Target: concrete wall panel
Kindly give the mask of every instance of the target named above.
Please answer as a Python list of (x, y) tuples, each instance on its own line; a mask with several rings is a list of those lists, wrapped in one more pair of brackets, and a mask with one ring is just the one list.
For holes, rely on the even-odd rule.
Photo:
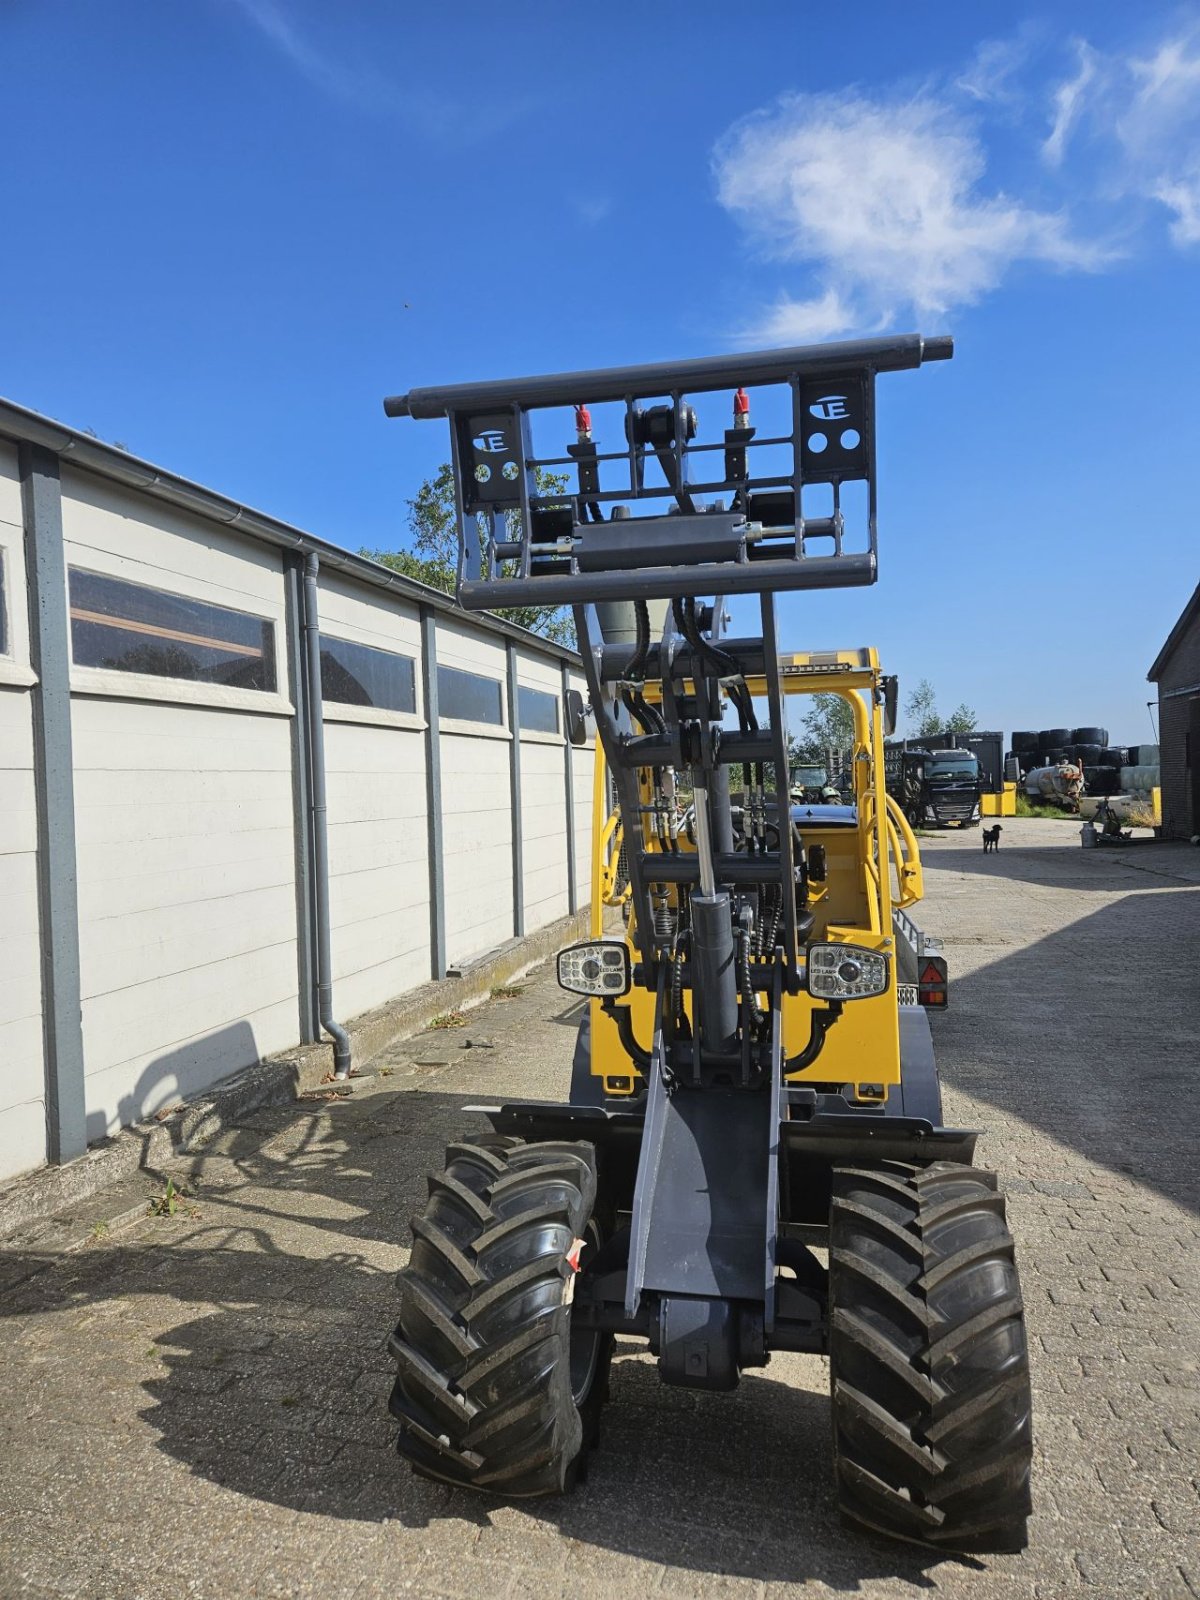
[(227, 529), (129, 489), (108, 483), (64, 465), (62, 472), (63, 523), (69, 561), (128, 580), (157, 585), (174, 592), (192, 594), (215, 603), (279, 618), (283, 611), (283, 589), (279, 554)]
[(531, 931), (567, 914), (567, 853), (564, 745), (560, 741), (544, 742), (526, 737), (521, 744), (523, 856), (526, 929)]
[(89, 1137), (94, 1137), (294, 1042), (297, 1030), (296, 915), (289, 728), (287, 719), (190, 706), (76, 696), (73, 703), (84, 1041), (87, 1070)]
[(428, 853), (423, 733), (411, 729), (327, 720), (325, 731), (331, 883), (332, 956), (337, 1008), (340, 1016), (352, 1016), (430, 978)]
[(45, 1086), (38, 869), (38, 839), (33, 749), (32, 680), (29, 665), (23, 519), (16, 447), (0, 440), (0, 555), (4, 579), (4, 647), (0, 657), (0, 1180), (46, 1160)]
[(29, 692), (0, 686), (0, 937), (0, 1179), (46, 1160), (45, 1088), (43, 1044), (41, 948), (37, 870), (37, 842)]
[(0, 524), (22, 531), (23, 521), (17, 446), (8, 441), (0, 439)]
[(451, 964), (468, 960), (510, 939), (513, 934), (512, 876), (512, 821), (509, 800), (509, 748), (508, 739), (443, 733), (441, 743), (447, 941)]

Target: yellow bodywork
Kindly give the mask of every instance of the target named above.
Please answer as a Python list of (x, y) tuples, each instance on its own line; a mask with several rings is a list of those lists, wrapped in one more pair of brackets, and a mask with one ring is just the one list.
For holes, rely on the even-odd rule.
[[(882, 695), (883, 679), (874, 648), (781, 656), (781, 682), (788, 697), (827, 693), (842, 695), (853, 711), (855, 734), (852, 777), (857, 816), (855, 827), (798, 824), (805, 848), (821, 843), (826, 851), (827, 875), (824, 885), (810, 884), (809, 910), (816, 916), (812, 939), (853, 943), (891, 955), (889, 988), (883, 995), (846, 1002), (839, 1023), (828, 1032), (822, 1052), (808, 1069), (790, 1074), (789, 1081), (852, 1084), (857, 1099), (874, 1104), (886, 1099), (889, 1086), (900, 1083), (899, 1026), (893, 912), (922, 898), (923, 883), (917, 842), (905, 816), (884, 788)], [(604, 932), (605, 909), (629, 902), (628, 886), (621, 887), (618, 867), (624, 819), (608, 811), (608, 785), (602, 748), (597, 742), (593, 808), (592, 935)], [(594, 999), (591, 1004), (591, 1071), (604, 1079), (608, 1095), (632, 1094), (638, 1089), (638, 1073), (621, 1045), (617, 1027)], [(785, 1055), (796, 1056), (810, 1038), (812, 1010), (820, 1005), (803, 992), (782, 997)], [(627, 998), (636, 1039), (648, 1048), (653, 1033), (654, 995), (636, 987)], [(766, 695), (765, 679), (747, 677), (748, 688), (757, 699)], [(644, 849), (654, 850), (658, 843), (644, 820)], [(684, 834), (680, 834), (679, 849), (691, 848)]]
[(1017, 784), (1004, 781), (1001, 793), (985, 793), (980, 798), (980, 815), (987, 817), (1011, 817), (1016, 815)]

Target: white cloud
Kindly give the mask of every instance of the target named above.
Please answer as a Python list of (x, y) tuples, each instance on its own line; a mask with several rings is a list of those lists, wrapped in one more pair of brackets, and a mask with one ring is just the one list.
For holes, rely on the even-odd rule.
[(1081, 114), (1086, 94), (1097, 78), (1098, 55), (1086, 41), (1078, 40), (1076, 46), (1078, 57), (1078, 68), (1075, 76), (1059, 85), (1053, 96), (1054, 116), (1052, 128), (1042, 147), (1043, 158), (1052, 166), (1057, 167), (1062, 164), (1068, 140)]
[(873, 100), (851, 92), (836, 95), (793, 95), (733, 128), (716, 148), (715, 167), (719, 199), (769, 258), (806, 265), (816, 290), (799, 301), (781, 300), (752, 336), (789, 326), (817, 335), (866, 324), (889, 325), (903, 311), (929, 317), (975, 301), (996, 287), (1016, 261), (1035, 261), (1058, 268), (1087, 269), (1101, 264), (1102, 251), (1073, 237), (1062, 215), (1037, 210), (1003, 194), (984, 191), (986, 155), (974, 128), (929, 93), (902, 101)]
[(324, 93), (336, 99), (376, 110), (385, 109), (399, 99), (396, 90), (373, 69), (344, 66), (323, 53), (306, 39), (274, 0), (233, 0), (234, 4), (300, 75)]
[(1126, 163), (1126, 180), (1130, 188), (1157, 201), (1175, 214), (1169, 231), (1176, 245), (1187, 246), (1200, 242), (1200, 31), (1196, 30), (1163, 41), (1150, 57), (1128, 61), (1125, 91), (1115, 101), (1114, 127)]
[(1062, 168), (1078, 133), (1087, 132), (1088, 167), (1081, 156), (1074, 161), (1076, 187), (1100, 196), (1130, 230), (1141, 221), (1136, 202), (1156, 203), (1174, 214), (1169, 236), (1180, 247), (1200, 242), (1200, 27), (1162, 37), (1146, 55), (1102, 54), (1084, 41), (1076, 41), (1078, 62), (1075, 74), (1055, 87), (1051, 102), (1052, 128), (1042, 147), (1042, 156), (1051, 167)]
[(610, 197), (603, 195), (575, 195), (570, 198), (570, 203), (579, 221), (587, 227), (596, 227), (608, 217), (612, 210), (612, 202)]
[(970, 65), (964, 73), (955, 80), (955, 87), (978, 102), (1009, 101), (1016, 96), (1011, 80), (1028, 59), (1030, 44), (1028, 32), (1011, 39), (989, 39), (980, 44)]
[(836, 289), (828, 288), (821, 294), (809, 300), (796, 300), (785, 294), (756, 322), (752, 336), (771, 347), (816, 342), (857, 328), (857, 315), (854, 307), (844, 299)]
[(1154, 197), (1176, 214), (1170, 226), (1170, 234), (1176, 245), (1185, 246), (1200, 243), (1200, 166), (1194, 166), (1191, 171), (1172, 180), (1163, 179), (1154, 191)]
[(484, 101), (465, 102), (427, 87), (407, 88), (380, 71), (361, 51), (356, 58), (339, 33), (333, 49), (324, 49), (296, 26), (284, 5), (277, 0), (226, 0), (262, 35), (290, 67), (316, 89), (329, 98), (371, 115), (399, 117), (420, 134), (447, 144), (463, 146), (487, 139), (534, 108), (529, 98), (496, 96)]

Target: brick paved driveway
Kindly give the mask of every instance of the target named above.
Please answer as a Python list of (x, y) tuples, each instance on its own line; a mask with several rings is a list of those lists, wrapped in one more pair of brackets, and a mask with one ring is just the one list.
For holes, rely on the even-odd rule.
[(574, 1497), (520, 1509), (420, 1482), (393, 1456), (384, 1340), (396, 1309), (392, 1275), (405, 1258), (408, 1217), (424, 1200), (423, 1173), (467, 1124), (461, 1105), (481, 1095), (553, 1095), (565, 1091), (574, 1014), (547, 976), (471, 1015), (468, 1027), (407, 1042), (350, 1102), (309, 1102), (252, 1116), (186, 1163), (194, 1196), (171, 1217), (147, 1217), (67, 1257), (0, 1251), (0, 1597), (276, 1596), (531, 1595), (1193, 1596), (1199, 1589), (1200, 1316), (1196, 1113), (1200, 852), (1166, 846), (1084, 853), (1070, 824), (1010, 822), (999, 855), (983, 858), (976, 833), (928, 840), (926, 925), (947, 938), (954, 1009), (935, 1025), (951, 1120), (984, 1126), (979, 1158), (1003, 1173), (1020, 1254), (1034, 1353), (1037, 1447), (1033, 1544), (1024, 1556), (956, 1563), (844, 1532), (831, 1510), (826, 1363), (818, 1358), (782, 1356), (727, 1397), (660, 1388), (650, 1360), (629, 1350), (617, 1359), (602, 1451)]

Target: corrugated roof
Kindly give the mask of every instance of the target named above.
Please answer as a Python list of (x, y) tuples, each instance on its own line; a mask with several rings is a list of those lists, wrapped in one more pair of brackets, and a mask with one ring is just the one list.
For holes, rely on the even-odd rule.
[(279, 548), (316, 553), (322, 564), (373, 587), (463, 619), (468, 618), (483, 629), (518, 640), (522, 645), (574, 664), (580, 662), (577, 652), (489, 613), (467, 613), (447, 594), (225, 496), (13, 402), (0, 398), (0, 437), (45, 447), (80, 469), (140, 491)]

